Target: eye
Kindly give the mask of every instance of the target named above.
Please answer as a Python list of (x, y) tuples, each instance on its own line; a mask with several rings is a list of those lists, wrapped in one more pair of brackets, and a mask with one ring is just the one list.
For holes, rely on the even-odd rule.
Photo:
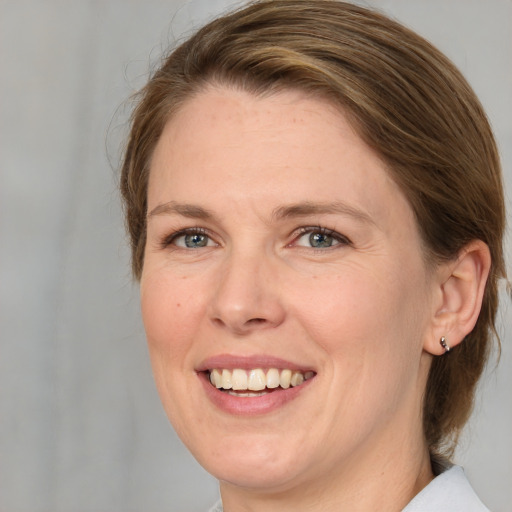
[(163, 242), (164, 247), (171, 245), (181, 248), (190, 249), (199, 249), (205, 247), (212, 247), (217, 245), (203, 229), (193, 228), (195, 229), (188, 229), (177, 232), (166, 238)]
[(327, 249), (340, 244), (349, 244), (350, 242), (346, 237), (334, 231), (325, 228), (317, 227), (308, 227), (301, 230), (301, 235), (296, 240), (294, 244), (303, 247), (310, 247), (316, 249)]

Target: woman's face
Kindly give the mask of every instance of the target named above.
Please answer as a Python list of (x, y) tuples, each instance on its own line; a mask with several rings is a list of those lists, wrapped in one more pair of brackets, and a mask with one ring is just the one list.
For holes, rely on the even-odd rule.
[(166, 126), (152, 159), (148, 198), (147, 241), (141, 287), (142, 312), (157, 386), (167, 414), (182, 440), (205, 468), (221, 480), (241, 487), (282, 490), (317, 479), (334, 478), (338, 473), (376, 462), (376, 456), (393, 461), (393, 454), (421, 435), (421, 403), (429, 362), (422, 346), (430, 334), (433, 286), (423, 261), (420, 240), (412, 210), (380, 160), (330, 104), (289, 90), (260, 99), (248, 93), (212, 87), (189, 100)]

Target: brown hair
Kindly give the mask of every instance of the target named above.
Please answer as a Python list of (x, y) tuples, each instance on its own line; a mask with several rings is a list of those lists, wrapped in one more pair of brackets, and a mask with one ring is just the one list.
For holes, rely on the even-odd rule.
[(240, 88), (256, 94), (268, 94), (281, 89), (297, 89), (328, 99), (347, 113), (359, 134), (381, 157), (413, 208), (425, 248), (426, 258), (431, 264), (454, 257), (471, 240), (480, 239), (490, 247), (492, 265), (480, 315), (474, 330), (446, 356), (433, 359), (424, 399), (424, 431), (431, 452), (450, 454), (471, 411), (476, 384), (487, 360), (493, 335), (497, 303), (497, 280), (505, 275), (502, 242), (505, 220), (503, 190), (499, 159), (491, 129), (481, 105), (465, 79), (447, 58), (421, 37), (381, 14), (348, 3), (326, 0), (266, 0), (252, 3), (244, 8), (212, 21), (171, 53), (140, 93), (139, 102), (133, 113), (131, 130), (122, 167), (121, 189), (131, 243), (133, 276), (140, 279), (146, 236), (146, 200), (150, 159), (166, 122), (182, 104), (211, 83)]

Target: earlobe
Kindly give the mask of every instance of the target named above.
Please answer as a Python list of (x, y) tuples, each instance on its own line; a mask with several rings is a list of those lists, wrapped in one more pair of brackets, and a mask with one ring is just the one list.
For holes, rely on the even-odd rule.
[(440, 265), (438, 269), (438, 300), (434, 307), (432, 322), (432, 334), (425, 342), (424, 349), (433, 355), (441, 355), (462, 342), (465, 337), (474, 327), (479, 315), (482, 303), (487, 279), (490, 271), (491, 261), (489, 247), (482, 241), (476, 240), (471, 242), (462, 249), (456, 259)]

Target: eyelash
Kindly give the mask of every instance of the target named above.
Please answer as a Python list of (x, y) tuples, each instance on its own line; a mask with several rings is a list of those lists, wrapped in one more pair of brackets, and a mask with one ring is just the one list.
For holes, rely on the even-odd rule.
[[(341, 245), (352, 245), (351, 240), (347, 237), (331, 229), (320, 226), (306, 226), (300, 228), (297, 234), (290, 245), (291, 245), (305, 235), (310, 234), (317, 233), (323, 235), (332, 237), (336, 241)], [(335, 247), (339, 244), (322, 249), (313, 247), (309, 248), (320, 251), (324, 251), (330, 248)]]
[[(292, 246), (304, 235), (316, 233), (323, 235), (332, 237), (339, 244), (322, 249), (320, 248), (310, 247), (311, 250), (324, 251), (338, 245), (351, 245), (352, 243), (349, 238), (331, 229), (320, 226), (306, 226), (298, 229), (295, 233), (292, 242), (286, 246), (288, 247)], [(163, 237), (160, 243), (161, 249), (166, 249), (182, 236), (191, 235), (203, 235), (214, 241), (208, 230), (200, 227), (190, 227), (172, 233)]]
[(213, 240), (209, 233), (206, 229), (199, 227), (192, 227), (190, 228), (186, 228), (172, 233), (163, 237), (160, 243), (160, 247), (163, 249), (167, 248), (175, 242), (179, 237), (189, 235), (203, 235)]

